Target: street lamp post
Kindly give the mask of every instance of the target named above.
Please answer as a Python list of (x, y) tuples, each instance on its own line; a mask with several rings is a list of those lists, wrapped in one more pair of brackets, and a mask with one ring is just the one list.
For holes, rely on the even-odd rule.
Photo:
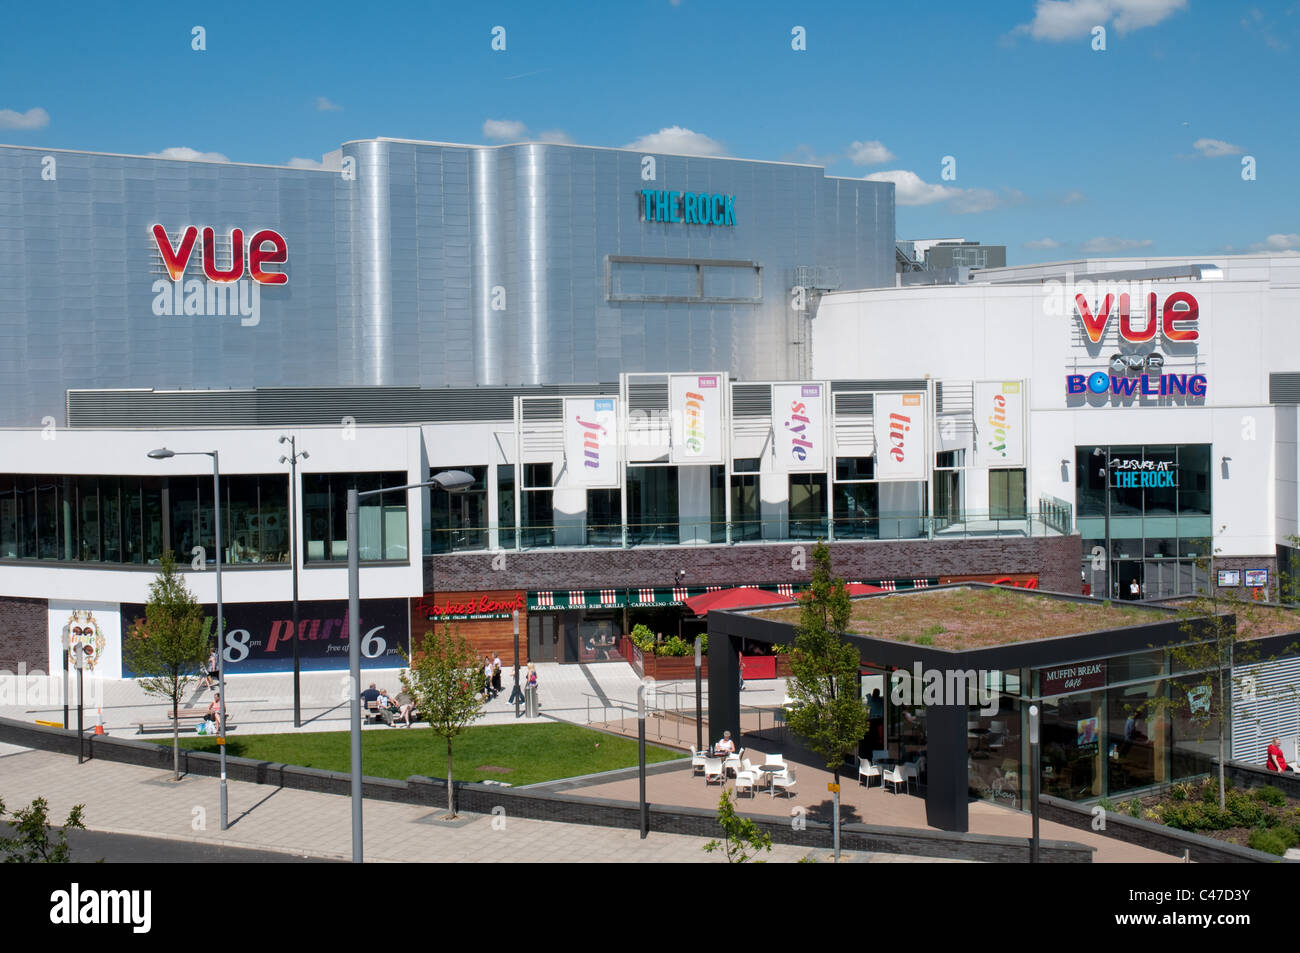
[(308, 451), (296, 452), (296, 436), (282, 436), (278, 439), (281, 444), (290, 443), (290, 454), (286, 456), (282, 455), (278, 461), (282, 464), (289, 461), (291, 468), (291, 516), (290, 561), (292, 576), (293, 669), (294, 711), (294, 721), (295, 729), (301, 727), (301, 702), (299, 644), (300, 640), (298, 558), (298, 548), (296, 526), (297, 509), (296, 498), (297, 477), (296, 468), (299, 459), (309, 459)]
[(697, 751), (703, 751), (702, 707), (702, 638), (697, 636), (694, 645), (695, 677), (697, 737)]
[(189, 455), (209, 455), (213, 461), (215, 556), (216, 619), (219, 707), (220, 730), (218, 736), (220, 767), (220, 830), (228, 830), (228, 798), (226, 752), (226, 721), (227, 703), (224, 679), (225, 657), (221, 571), (222, 563), (222, 536), (221, 529), (219, 451), (176, 452), (163, 447), (149, 452), (148, 456), (153, 459), (169, 459), (176, 456)]
[(1111, 454), (1109, 444), (1104, 451), (1100, 448), (1094, 448), (1093, 456), (1105, 456), (1105, 467), (1102, 473), (1104, 480), (1105, 506), (1105, 569), (1106, 599), (1111, 600), (1116, 594), (1112, 592), (1111, 516), (1111, 490), (1110, 483), (1111, 461)]
[(348, 553), (348, 568), (349, 670), (351, 689), (351, 774), (353, 863), (361, 863), (363, 859), (360, 667), (359, 526), (359, 502), (360, 498), (426, 487), (437, 487), (448, 492), (460, 492), (473, 485), (475, 479), (465, 471), (451, 470), (441, 472), (424, 482), (360, 492), (354, 487), (348, 489), (346, 518)]
[(1040, 710), (1037, 704), (1030, 706), (1028, 711), (1030, 756), (1030, 795), (1032, 815), (1031, 863), (1039, 863), (1040, 841), (1040, 806), (1039, 802), (1040, 784)]
[(523, 695), (520, 688), (519, 679), (519, 613), (517, 609), (512, 613), (513, 625), (514, 649), (514, 686), (509, 700), (514, 704), (516, 720), (520, 717), (520, 705), (523, 700)]

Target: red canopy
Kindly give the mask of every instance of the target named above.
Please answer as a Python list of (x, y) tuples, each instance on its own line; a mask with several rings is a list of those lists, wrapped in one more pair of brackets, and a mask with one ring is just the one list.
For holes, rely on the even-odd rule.
[(698, 616), (706, 616), (709, 611), (715, 609), (724, 610), (746, 608), (785, 603), (795, 601), (789, 597), (759, 589), (747, 587), (740, 587), (709, 592), (686, 599), (685, 604)]
[(881, 588), (861, 583), (847, 583), (846, 587), (850, 596), (868, 595), (878, 593), (887, 591)]

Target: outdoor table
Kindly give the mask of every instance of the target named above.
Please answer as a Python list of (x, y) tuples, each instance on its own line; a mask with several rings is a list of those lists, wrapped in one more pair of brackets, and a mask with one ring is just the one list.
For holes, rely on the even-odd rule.
[(769, 795), (774, 798), (774, 777), (776, 773), (787, 769), (787, 765), (783, 763), (766, 763), (757, 769), (769, 776)]

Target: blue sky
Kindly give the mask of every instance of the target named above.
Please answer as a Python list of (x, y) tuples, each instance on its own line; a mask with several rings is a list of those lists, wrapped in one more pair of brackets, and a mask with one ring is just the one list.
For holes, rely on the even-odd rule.
[[(1009, 264), (1099, 255), (1188, 255), (1257, 251), (1300, 253), (1300, 136), (1295, 98), (1300, 82), (1300, 0), (1242, 3), (1221, 0), (1001, 0), (992, 4), (774, 3), (653, 0), (609, 4), (320, 3), (223, 5), (137, 3), (9, 6), (0, 40), (0, 143), (139, 154), (189, 149), (217, 160), (278, 164), (316, 159), (348, 139), (382, 136), (476, 143), (552, 138), (584, 144), (813, 162), (837, 176), (886, 176), (898, 184), (898, 238), (958, 237), (1008, 245)], [(205, 28), (206, 50), (192, 50), (195, 25)], [(505, 51), (491, 49), (496, 26), (505, 27)], [(796, 26), (804, 28), (806, 50), (791, 49)], [(954, 179), (941, 178), (944, 156), (955, 158)], [(1242, 179), (1245, 157), (1254, 158), (1255, 180)], [(1105, 50), (1095, 50), (1095, 26), (1105, 27)]]

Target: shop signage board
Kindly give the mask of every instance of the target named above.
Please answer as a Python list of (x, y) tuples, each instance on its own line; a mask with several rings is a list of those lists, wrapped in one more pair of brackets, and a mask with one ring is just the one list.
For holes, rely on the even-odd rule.
[(694, 224), (720, 226), (735, 226), (735, 195), (700, 192), (698, 193), (667, 190), (641, 189), (639, 193), (642, 221), (681, 224)]
[(48, 604), (48, 672), (54, 673), (62, 671), (65, 641), (70, 653), (75, 653), (84, 660), (85, 675), (118, 679), (122, 673), (121, 636), (121, 617), (118, 603), (51, 599)]
[(921, 393), (875, 393), (873, 402), (875, 451), (874, 464), (876, 479), (880, 481), (918, 481), (926, 479), (925, 410), (925, 395)]
[(825, 398), (827, 386), (821, 383), (774, 384), (772, 397), (775, 471), (783, 472), (822, 471), (826, 469)]
[(1099, 660), (1039, 670), (1039, 695), (1045, 697), (1082, 692), (1104, 687), (1106, 683), (1106, 662)]
[(670, 376), (670, 410), (672, 425), (671, 462), (677, 464), (718, 464), (723, 462), (724, 454), (723, 427), (723, 402), (725, 398), (725, 374), (682, 374)]
[[(224, 654), (228, 674), (293, 671), (293, 615), (291, 602), (267, 603), (223, 603), (223, 619), (226, 632)], [(329, 601), (299, 601), (300, 632), (299, 655), (301, 670), (345, 670), (349, 663), (349, 621), (347, 600)], [(407, 599), (362, 599), (359, 625), (363, 668), (405, 668), (399, 649), (409, 653), (409, 616)], [(122, 627), (128, 631), (131, 624), (146, 617), (144, 604), (121, 604)], [(203, 604), (207, 632), (215, 631), (216, 604)], [(123, 677), (136, 677), (123, 665)]]
[(1145, 489), (1176, 488), (1178, 484), (1178, 468), (1173, 461), (1156, 461), (1137, 458), (1112, 458), (1110, 462), (1110, 483), (1112, 488), (1129, 489)]
[(980, 382), (975, 385), (975, 425), (978, 438), (975, 444), (975, 460), (979, 468), (1019, 468), (1025, 466), (1025, 422), (1022, 381), (998, 381), (994, 382)]
[(618, 444), (618, 419), (615, 398), (601, 397), (597, 398), (564, 398), (564, 442), (566, 462), (565, 481), (567, 485), (594, 488), (618, 487), (619, 477)]
[(481, 592), (431, 593), (416, 601), (413, 607), (413, 615), (432, 621), (510, 620), (515, 611), (523, 612), (527, 607), (523, 591), (488, 591)]

